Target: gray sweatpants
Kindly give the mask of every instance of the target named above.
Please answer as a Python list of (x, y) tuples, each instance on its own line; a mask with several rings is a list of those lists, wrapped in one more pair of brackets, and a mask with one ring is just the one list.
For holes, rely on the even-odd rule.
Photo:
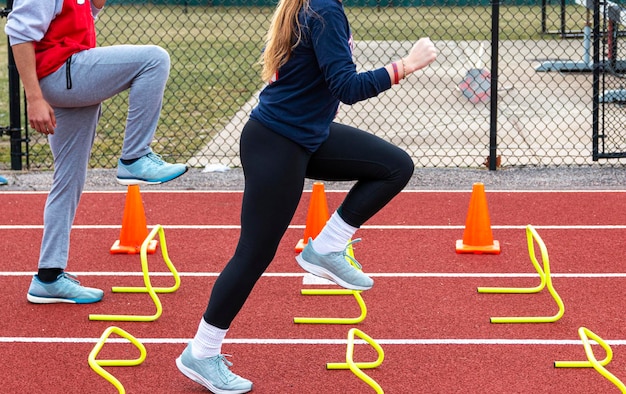
[(106, 47), (99, 47), (80, 52), (72, 56), (68, 73), (67, 63), (54, 73), (40, 80), (40, 84), (44, 97), (54, 109), (57, 125), (54, 134), (48, 137), (54, 160), (54, 172), (53, 183), (47, 199), (44, 214), (44, 228), (38, 268), (67, 268), (71, 228), (84, 186), (90, 156), (101, 111), (101, 103), (121, 92), (130, 89), (126, 127), (124, 134), (121, 159), (131, 159), (140, 157), (152, 152), (150, 147), (159, 119), (165, 85), (169, 75), (170, 60), (167, 52), (158, 46), (117, 45)]

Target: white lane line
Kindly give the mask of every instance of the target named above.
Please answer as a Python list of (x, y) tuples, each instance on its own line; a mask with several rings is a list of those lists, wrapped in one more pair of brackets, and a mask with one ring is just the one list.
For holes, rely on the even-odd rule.
[[(538, 277), (538, 273), (473, 273), (437, 272), (415, 273), (397, 273), (368, 273), (368, 276), (386, 278), (534, 278)], [(615, 272), (609, 273), (551, 273), (551, 278), (626, 278), (626, 272), (621, 273)], [(306, 273), (291, 273), (287, 272), (281, 273), (264, 273), (262, 277), (286, 277), (284, 278), (302, 277), (306, 284), (326, 284), (326, 282), (321, 282), (313, 275)], [(143, 276), (143, 272), (76, 272), (72, 271), (72, 274), (79, 276), (95, 276), (136, 277)], [(179, 276), (184, 277), (217, 277), (220, 272), (178, 272)], [(0, 271), (0, 277), (12, 277), (31, 276), (36, 273), (33, 271)], [(167, 277), (172, 276), (172, 272), (150, 272), (150, 277)]]
[[(477, 338), (457, 339), (451, 338), (441, 339), (435, 338), (413, 339), (376, 339), (377, 343), (381, 345), (504, 345), (581, 345), (581, 340), (565, 339), (499, 339)], [(279, 338), (233, 338), (224, 340), (226, 344), (279, 345), (336, 345), (347, 344), (347, 339), (308, 339), (304, 338), (298, 339), (291, 338), (287, 339)], [(66, 343), (70, 344), (83, 343), (97, 343), (101, 338), (61, 337), (0, 337), (0, 343)], [(192, 338), (136, 338), (143, 344), (187, 344)], [(605, 340), (606, 344), (617, 346), (626, 345), (626, 340)], [(106, 342), (115, 343), (129, 343), (125, 338), (109, 338)], [(355, 340), (355, 343), (366, 344), (364, 340)], [(591, 340), (590, 343), (596, 344)]]
[[(364, 225), (359, 229), (390, 230), (455, 230), (464, 229), (466, 225)], [(597, 230), (601, 229), (616, 230), (626, 229), (626, 225), (613, 225), (608, 224), (604, 225), (533, 225), (534, 229), (553, 230)], [(240, 229), (241, 225), (174, 225), (160, 224), (166, 229), (198, 230), (231, 229)], [(44, 225), (0, 225), (0, 230), (42, 230)], [(117, 224), (113, 225), (73, 225), (72, 229), (84, 229), (88, 230), (97, 229), (119, 229), (122, 225)], [(491, 228), (495, 230), (521, 230), (526, 229), (527, 225), (492, 225)], [(306, 225), (290, 225), (288, 229), (304, 229)]]
[[(575, 189), (560, 190), (556, 189), (544, 190), (536, 190), (528, 189), (516, 190), (499, 189), (495, 190), (487, 190), (486, 193), (500, 193), (519, 194), (534, 193), (539, 194), (562, 193), (570, 193), (574, 194), (585, 193), (591, 194), (596, 193), (604, 194), (605, 193), (626, 193), (624, 189)], [(140, 193), (157, 194), (243, 194), (243, 190), (155, 190), (145, 189)], [(432, 193), (436, 194), (451, 193), (465, 193), (469, 194), (473, 191), (470, 188), (466, 190), (444, 190), (430, 189), (418, 190), (414, 189), (412, 190), (406, 189), (401, 191), (401, 193)], [(0, 195), (47, 195), (50, 191), (7, 191), (0, 192)], [(82, 194), (127, 194), (127, 189), (119, 190), (86, 190)], [(347, 193), (349, 189), (326, 189), (325, 193)], [(309, 194), (312, 189), (307, 189), (302, 191)]]

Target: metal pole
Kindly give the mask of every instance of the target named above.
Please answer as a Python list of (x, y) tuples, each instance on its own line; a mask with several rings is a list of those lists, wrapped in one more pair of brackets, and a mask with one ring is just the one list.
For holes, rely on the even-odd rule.
[(561, 38), (565, 38), (566, 36), (566, 5), (565, 0), (561, 0), (560, 19), (561, 17)]
[(604, 71), (602, 65), (600, 65), (600, 0), (593, 0), (593, 61), (592, 65), (593, 69), (592, 86), (593, 95), (592, 106), (592, 161), (598, 161), (599, 155), (599, 145), (600, 131), (599, 127), (600, 123), (599, 108), (600, 80), (600, 73)]
[(546, 33), (547, 31), (546, 21), (547, 17), (547, 10), (546, 1), (548, 0), (542, 0), (541, 3), (541, 33)]
[[(8, 130), (10, 136), (11, 162), (11, 169), (16, 170), (22, 170), (22, 159), (23, 155), (22, 150), (22, 140), (21, 115), (21, 93), (20, 80), (10, 44), (7, 38), (8, 50), (8, 67), (9, 97), (9, 114), (10, 124)], [(7, 5), (6, 9), (2, 10), (2, 16), (5, 17), (10, 13), (13, 4), (13, 0), (7, 0)]]
[(492, 44), (491, 63), (491, 80), (490, 87), (491, 91), (490, 108), (490, 140), (489, 145), (490, 149), (489, 170), (493, 171), (497, 169), (497, 126), (498, 114), (497, 110), (498, 88), (498, 63), (499, 31), (499, 0), (492, 0), (492, 31), (491, 40)]

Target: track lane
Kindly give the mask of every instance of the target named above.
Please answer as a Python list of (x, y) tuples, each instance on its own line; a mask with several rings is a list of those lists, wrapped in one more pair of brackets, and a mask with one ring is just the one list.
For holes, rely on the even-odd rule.
[[(450, 277), (436, 273), (534, 273), (527, 255), (524, 224), (575, 226), (621, 225), (626, 223), (626, 214), (617, 208), (625, 196), (622, 192), (598, 193), (487, 193), (495, 237), (504, 246), (501, 256), (454, 254), (454, 243), (462, 234), (470, 193), (405, 193), (401, 194), (368, 225), (428, 225), (445, 227), (416, 229), (364, 228), (358, 233), (365, 241), (357, 245), (356, 256), (375, 277), (376, 286), (364, 294), (369, 316), (357, 327), (376, 339), (434, 339), (434, 344), (384, 345), (386, 360), (379, 369), (368, 371), (388, 393), (407, 393), (407, 388), (426, 393), (478, 392), (537, 393), (613, 392), (617, 389), (593, 370), (554, 369), (553, 360), (584, 359), (583, 345), (577, 346), (577, 327), (584, 325), (604, 339), (617, 341), (626, 338), (621, 319), (625, 277), (574, 278), (554, 276), (554, 285), (566, 304), (565, 317), (553, 324), (489, 324), (489, 316), (555, 313), (556, 306), (547, 293), (532, 295), (477, 294), (476, 286), (533, 286), (538, 277)], [(4, 338), (97, 338), (111, 323), (120, 326), (139, 338), (176, 338), (176, 344), (147, 343), (148, 357), (143, 366), (108, 368), (133, 393), (204, 392), (177, 371), (173, 362), (195, 330), (215, 276), (183, 276), (183, 285), (176, 293), (160, 295), (164, 309), (163, 317), (152, 323), (90, 322), (89, 313), (155, 312), (147, 294), (120, 295), (107, 291), (104, 302), (94, 305), (30, 305), (25, 300), (29, 271), (35, 268), (41, 229), (19, 229), (12, 226), (40, 224), (45, 194), (15, 195), (0, 193), (0, 202), (11, 208), (1, 224), (10, 226), (0, 232), (8, 246), (2, 270), (13, 275), (0, 274), (0, 303), (11, 306), (0, 323)], [(217, 272), (231, 255), (239, 233), (237, 228), (216, 229), (166, 228), (170, 225), (212, 224), (231, 226), (238, 223), (240, 193), (147, 193), (142, 193), (149, 223), (164, 224), (170, 256), (180, 273)], [(342, 393), (369, 392), (369, 388), (348, 371), (324, 371), (324, 363), (345, 358), (345, 345), (252, 344), (225, 343), (224, 352), (235, 353), (235, 371), (255, 381), (255, 392)], [(263, 277), (229, 333), (229, 338), (344, 339), (350, 326), (295, 325), (291, 321), (295, 315), (355, 314), (356, 304), (318, 296), (301, 296), (302, 276)], [(48, 392), (38, 379), (44, 376), (63, 392), (112, 393), (114, 388), (88, 368), (86, 358), (93, 345), (88, 343), (1, 343), (0, 358), (11, 361), (4, 384), (8, 392)], [(114, 285), (139, 285), (139, 256), (111, 255), (107, 252), (120, 231), (112, 226), (121, 223), (124, 193), (86, 194), (81, 202), (77, 224), (109, 227), (73, 230), (70, 271), (131, 272), (133, 276), (83, 276), (84, 283), (109, 289)], [(624, 255), (626, 230), (620, 228), (553, 228), (538, 230), (548, 246), (553, 273), (621, 273), (616, 256)], [(292, 223), (301, 227), (288, 230), (269, 273), (300, 273), (295, 263), (293, 247), (302, 234), (308, 201), (305, 196)], [(458, 338), (574, 341), (569, 344), (537, 345), (445, 344)], [(619, 355), (626, 352), (626, 346), (617, 345), (613, 362), (607, 367), (619, 377), (626, 366)], [(150, 266), (161, 273), (165, 268), (158, 256), (150, 256)], [(327, 192), (331, 209), (341, 200), (341, 193)], [(382, 276), (395, 273), (435, 274), (431, 276), (404, 277)], [(356, 350), (369, 361), (374, 357), (359, 345)], [(46, 363), (35, 363), (23, 354), (35, 354)], [(169, 284), (166, 276), (153, 279), (154, 285)], [(127, 349), (119, 353), (129, 357)]]
[[(626, 192), (618, 191), (534, 192), (517, 192), (513, 191), (491, 192), (487, 190), (486, 197), (493, 225), (525, 225), (529, 223), (536, 225), (571, 225), (626, 224), (626, 211), (620, 208), (626, 198)], [(184, 193), (164, 192), (141, 192), (147, 223), (186, 224), (239, 224), (242, 193), (238, 192), (188, 192)], [(464, 225), (471, 196), (469, 192), (403, 192), (366, 224), (370, 225), (382, 224), (445, 225)], [(125, 192), (92, 193), (83, 194), (74, 224), (121, 224), (125, 201)], [(45, 194), (24, 194), (5, 192), (0, 194), (0, 204), (4, 209), (0, 224), (42, 224)], [(310, 192), (305, 191), (293, 220), (293, 224), (306, 225)], [(335, 210), (345, 196), (345, 192), (326, 191), (329, 210)]]

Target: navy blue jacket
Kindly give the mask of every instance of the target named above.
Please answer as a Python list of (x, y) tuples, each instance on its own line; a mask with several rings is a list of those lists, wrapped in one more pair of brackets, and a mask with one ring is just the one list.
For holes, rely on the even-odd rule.
[(302, 41), (293, 49), (290, 59), (278, 71), (275, 79), (262, 90), (258, 106), (251, 112), (251, 118), (280, 134), (296, 142), (312, 152), (328, 137), (329, 127), (337, 112), (340, 101), (346, 104), (352, 104), (375, 96), (391, 87), (391, 81), (385, 67), (372, 71), (357, 73), (355, 64), (352, 57), (353, 42), (349, 25), (342, 4), (337, 0), (310, 0), (310, 8), (307, 12), (301, 11), (299, 16), (303, 27)]

